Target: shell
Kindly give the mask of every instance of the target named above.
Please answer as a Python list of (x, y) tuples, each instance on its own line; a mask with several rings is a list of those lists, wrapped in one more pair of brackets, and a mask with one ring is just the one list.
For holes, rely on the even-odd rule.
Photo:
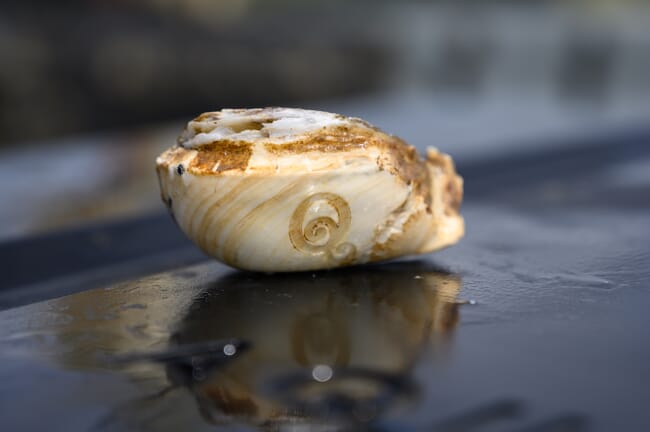
[(385, 133), (362, 120), (324, 112), (283, 108), (233, 109), (204, 113), (189, 123), (176, 145), (156, 158), (162, 198), (180, 228), (207, 254), (233, 267), (249, 270), (271, 272), (316, 270), (383, 260), (406, 255), (430, 252), (456, 243), (464, 234), (464, 223), (459, 211), (462, 195), (462, 179), (457, 175), (451, 158), (433, 148), (427, 150), (426, 159), (422, 159), (414, 148), (398, 138)]

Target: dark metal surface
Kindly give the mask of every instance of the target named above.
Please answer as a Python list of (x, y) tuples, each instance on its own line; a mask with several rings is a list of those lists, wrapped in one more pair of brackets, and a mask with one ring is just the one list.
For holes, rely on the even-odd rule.
[[(650, 148), (648, 135), (636, 133), (576, 150), (462, 167), (468, 194), (463, 210), (467, 223), (467, 236), (459, 245), (423, 259), (337, 271), (274, 276), (239, 273), (213, 262), (185, 268), (184, 263), (149, 261), (153, 267), (135, 265), (121, 275), (128, 278), (157, 269), (179, 267), (174, 271), (118, 285), (110, 289), (84, 290), (101, 281), (80, 277), (76, 287), (63, 284), (81, 268), (66, 258), (32, 279), (17, 271), (2, 290), (0, 320), (0, 417), (10, 430), (99, 430), (259, 430), (496, 431), (650, 431), (650, 316)], [(123, 241), (143, 244), (137, 253), (128, 248), (110, 249), (85, 265), (101, 269), (104, 262), (123, 269), (147, 251), (145, 241), (154, 241), (159, 255), (187, 250), (187, 243), (162, 224), (142, 239), (135, 230)], [(206, 358), (218, 341), (244, 340), (248, 349), (230, 362)], [(42, 277), (55, 282), (32, 294), (26, 289)], [(19, 307), (12, 306), (82, 290), (79, 294)], [(173, 367), (154, 358), (178, 358), (179, 352), (188, 354)], [(83, 253), (82, 243), (69, 242), (69, 257)], [(12, 263), (12, 248), (4, 244), (0, 254)], [(65, 237), (49, 240), (53, 255)], [(139, 359), (130, 363), (106, 361), (123, 356)], [(31, 257), (27, 243), (14, 247)], [(195, 373), (193, 357), (201, 352)], [(187, 251), (186, 260), (199, 259)], [(30, 247), (43, 248), (36, 240)]]
[(182, 266), (200, 261), (205, 256), (185, 238), (166, 213), (161, 212), (137, 219), (109, 224), (97, 224), (80, 228), (31, 238), (0, 243), (0, 259), (3, 263), (3, 276), (0, 282), (0, 309), (16, 306), (94, 288), (114, 282)]

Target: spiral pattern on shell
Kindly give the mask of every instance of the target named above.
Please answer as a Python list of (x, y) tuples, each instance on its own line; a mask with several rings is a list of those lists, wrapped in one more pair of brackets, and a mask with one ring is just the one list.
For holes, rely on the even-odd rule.
[[(354, 262), (356, 252), (356, 248), (352, 243), (342, 242), (351, 227), (352, 214), (348, 204), (341, 196), (331, 193), (317, 193), (310, 196), (300, 203), (293, 213), (289, 225), (289, 235), (292, 245), (297, 249), (305, 253), (316, 254), (326, 254), (338, 263)], [(324, 202), (336, 211), (338, 221), (328, 216), (321, 216), (305, 222), (306, 213), (316, 204)]]
[(181, 229), (208, 255), (238, 269), (268, 272), (311, 271), (385, 260), (411, 254), (434, 251), (458, 242), (464, 231), (464, 222), (459, 210), (462, 197), (462, 179), (457, 175), (451, 158), (431, 147), (423, 159), (414, 148), (395, 136), (389, 135), (361, 120), (330, 113), (286, 108), (231, 109), (205, 113), (190, 122), (176, 144), (158, 157), (157, 168), (162, 197)]

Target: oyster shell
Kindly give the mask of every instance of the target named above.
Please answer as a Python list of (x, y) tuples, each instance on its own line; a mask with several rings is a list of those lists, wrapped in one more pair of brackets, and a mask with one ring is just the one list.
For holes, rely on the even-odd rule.
[(382, 260), (410, 254), (430, 252), (457, 242), (463, 235), (464, 223), (459, 211), (462, 195), (462, 179), (456, 174), (451, 157), (429, 147), (424, 161), (414, 148), (398, 138), (385, 133), (362, 120), (324, 112), (284, 108), (230, 109), (205, 113), (190, 122), (176, 144), (157, 158), (157, 170), (163, 199), (181, 229), (207, 254), (236, 268), (269, 272), (315, 270)]

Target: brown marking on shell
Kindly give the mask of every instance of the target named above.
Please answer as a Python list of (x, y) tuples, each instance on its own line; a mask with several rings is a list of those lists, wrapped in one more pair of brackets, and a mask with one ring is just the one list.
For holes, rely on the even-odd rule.
[(237, 268), (238, 264), (238, 258), (236, 254), (239, 242), (244, 236), (246, 232), (253, 225), (263, 219), (264, 215), (268, 208), (273, 206), (280, 202), (286, 201), (290, 197), (294, 195), (299, 191), (304, 188), (304, 185), (298, 184), (292, 184), (265, 200), (254, 208), (241, 219), (237, 223), (230, 233), (227, 239), (224, 241), (223, 250), (224, 261)]
[[(374, 242), (370, 256), (370, 261), (376, 261), (388, 259), (400, 255), (401, 248), (395, 245), (397, 243), (403, 240), (403, 233), (409, 232), (411, 226), (417, 224), (420, 218), (424, 217), (425, 213), (424, 211), (418, 211), (409, 215), (408, 219), (404, 222), (400, 231), (391, 235), (386, 241), (382, 243)], [(419, 243), (416, 249), (428, 240), (428, 236), (424, 236), (418, 239)], [(377, 231), (374, 236), (377, 237)]]
[(437, 168), (439, 180), (444, 185), (441, 189), (442, 197), (442, 201), (445, 205), (445, 214), (450, 215), (459, 214), (463, 196), (463, 179), (456, 174), (454, 163), (450, 156), (441, 153), (434, 149), (428, 149), (426, 162), (431, 167)]
[[(264, 179), (252, 179), (248, 178), (238, 184), (220, 198), (211, 204), (204, 214), (196, 234), (197, 238), (202, 239), (199, 245), (202, 250), (209, 254), (213, 254), (216, 243), (224, 227), (214, 225), (217, 224), (215, 214), (219, 211), (225, 212), (222, 220), (232, 220), (232, 215), (237, 213), (239, 209), (236, 198), (244, 190), (264, 181)], [(209, 232), (213, 235), (208, 236)]]
[(324, 153), (343, 152), (366, 148), (371, 140), (370, 132), (364, 128), (345, 126), (334, 126), (324, 128), (300, 138), (287, 143), (277, 144), (269, 143), (265, 145), (265, 149), (270, 153), (277, 156), (299, 154), (309, 152), (319, 152)]
[(218, 174), (226, 171), (235, 170), (243, 171), (248, 167), (248, 163), (253, 152), (251, 143), (243, 142), (221, 141), (211, 143), (195, 147), (197, 154), (188, 167), (193, 174), (198, 175), (206, 175)]
[(326, 153), (347, 152), (366, 147), (366, 142), (354, 142), (337, 141), (327, 137), (310, 137), (307, 139), (299, 139), (286, 144), (265, 144), (266, 150), (270, 153), (277, 156), (281, 156), (313, 152)]
[(445, 196), (445, 201), (446, 205), (445, 209), (448, 214), (452, 212), (458, 213), (462, 202), (462, 186), (457, 178), (450, 178), (447, 183)]
[(414, 147), (406, 143), (398, 137), (381, 134), (383, 136), (379, 146), (383, 151), (384, 157), (380, 157), (377, 162), (380, 169), (387, 171), (399, 178), (407, 184), (412, 186), (414, 195), (422, 197), (426, 205), (427, 212), (430, 213), (432, 200), (431, 189), (431, 179), (425, 162)]
[(316, 152), (326, 153), (347, 152), (374, 147), (380, 149), (381, 155), (376, 162), (379, 169), (387, 171), (401, 179), (405, 183), (412, 186), (415, 194), (423, 198), (430, 213), (431, 202), (430, 181), (429, 171), (424, 160), (420, 156), (415, 148), (397, 137), (386, 134), (362, 121), (355, 119), (354, 125), (349, 125), (328, 127), (290, 142), (281, 144), (265, 144), (266, 149), (269, 153), (279, 156)]

